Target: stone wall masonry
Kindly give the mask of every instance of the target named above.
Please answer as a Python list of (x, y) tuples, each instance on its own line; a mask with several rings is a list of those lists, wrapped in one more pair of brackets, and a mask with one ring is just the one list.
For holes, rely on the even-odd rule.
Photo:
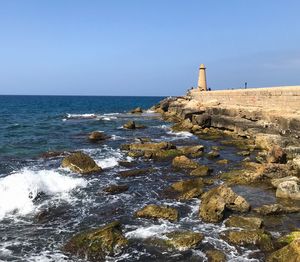
[(228, 106), (256, 107), (263, 109), (290, 111), (300, 111), (300, 86), (283, 86), (281, 87), (274, 87), (260, 88), (244, 89), (228, 90), (204, 91), (202, 92), (197, 89), (191, 90), (189, 94), (194, 99), (204, 104), (215, 101)]

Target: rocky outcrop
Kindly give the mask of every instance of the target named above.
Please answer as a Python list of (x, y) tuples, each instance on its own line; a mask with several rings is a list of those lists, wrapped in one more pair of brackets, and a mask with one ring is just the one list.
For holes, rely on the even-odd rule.
[(235, 216), (231, 216), (225, 221), (225, 225), (228, 227), (237, 227), (245, 229), (257, 229), (261, 228), (263, 224), (263, 220), (261, 218), (255, 217), (251, 217)]
[(91, 261), (104, 261), (107, 255), (113, 256), (122, 250), (128, 243), (127, 239), (123, 236), (121, 228), (121, 224), (118, 222), (115, 222), (99, 228), (80, 233), (74, 236), (66, 243), (64, 247), (64, 251), (79, 257), (83, 259), (87, 259)]
[(181, 169), (195, 169), (199, 167), (201, 165), (195, 161), (194, 161), (190, 159), (185, 156), (178, 156), (174, 158), (172, 162), (173, 167)]
[(103, 132), (97, 131), (95, 131), (91, 133), (88, 137), (88, 139), (92, 142), (96, 142), (105, 140), (109, 138), (109, 136), (108, 136)]
[(274, 252), (269, 256), (267, 257), (266, 261), (269, 262), (296, 262), (300, 261), (300, 239), (296, 239), (289, 244), (282, 248)]
[(178, 213), (177, 209), (165, 206), (160, 206), (152, 204), (153, 205), (148, 205), (143, 208), (135, 213), (135, 216), (138, 217), (142, 218), (159, 219), (163, 219), (168, 220), (172, 222), (178, 221), (179, 217), (179, 213)]
[(223, 236), (229, 243), (236, 245), (245, 246), (249, 246), (253, 245), (258, 246), (261, 250), (266, 251), (270, 251), (274, 249), (273, 242), (272, 242), (270, 234), (269, 234), (262, 230), (244, 230), (240, 231), (226, 231)]
[(223, 220), (225, 212), (226, 211), (247, 212), (250, 208), (249, 203), (242, 197), (233, 192), (232, 189), (224, 185), (214, 188), (203, 194), (201, 198), (200, 211), (199, 215), (204, 221), (209, 222), (219, 222)]
[(83, 174), (96, 173), (100, 172), (102, 170), (100, 166), (98, 166), (92, 158), (85, 154), (81, 152), (76, 152), (64, 158), (62, 162), (62, 167), (67, 168), (74, 172)]
[(292, 213), (296, 213), (300, 212), (300, 207), (294, 206), (284, 206), (280, 204), (272, 204), (268, 205), (264, 205), (260, 207), (252, 209), (256, 212), (262, 215), (278, 215)]

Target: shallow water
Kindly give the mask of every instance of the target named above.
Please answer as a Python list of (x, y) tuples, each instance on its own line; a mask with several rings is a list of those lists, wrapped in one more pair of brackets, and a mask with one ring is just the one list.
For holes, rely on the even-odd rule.
[[(203, 223), (198, 217), (200, 201), (196, 199), (184, 202), (164, 198), (162, 192), (171, 183), (187, 177), (186, 173), (173, 170), (168, 161), (164, 162), (138, 160), (134, 162), (134, 168), (154, 167), (156, 171), (146, 176), (121, 178), (117, 172), (128, 169), (118, 165), (118, 161), (123, 160), (132, 161), (119, 148), (121, 144), (135, 141), (136, 137), (149, 137), (156, 141), (170, 141), (177, 145), (203, 144), (207, 153), (212, 146), (219, 145), (219, 141), (203, 140), (187, 132), (174, 133), (170, 131), (170, 124), (161, 120), (159, 116), (149, 111), (141, 115), (129, 115), (127, 111), (138, 106), (148, 108), (162, 99), (157, 97), (46, 97), (0, 96), (0, 174), (0, 260), (7, 261), (81, 261), (76, 258), (68, 256), (61, 251), (64, 243), (73, 235), (83, 230), (100, 226), (115, 220), (121, 221), (124, 226), (124, 233), (130, 241), (130, 247), (114, 258), (106, 258), (110, 261), (206, 261), (205, 250), (213, 247), (224, 251), (229, 261), (263, 261), (263, 255), (256, 248), (237, 248), (220, 239), (220, 235), (225, 229), (224, 223), (216, 224)], [(90, 155), (105, 170), (100, 175), (84, 176), (78, 175), (60, 167), (62, 158), (42, 159), (41, 154), (50, 150), (56, 151), (71, 150), (81, 150)], [(163, 234), (178, 229), (192, 230), (206, 235), (202, 245), (197, 249), (184, 252), (161, 250), (148, 244), (145, 240), (150, 237), (163, 237)], [(154, 203), (168, 205), (178, 208), (180, 212), (180, 221), (176, 223), (133, 218), (133, 213), (145, 205)], [(215, 161), (201, 156), (196, 160), (215, 169), (213, 176), (230, 168), (238, 166), (243, 157), (236, 155), (237, 149), (230, 146), (223, 146), (220, 158), (230, 159), (230, 164), (226, 166), (217, 165)], [(263, 189), (239, 186), (233, 189), (244, 196), (253, 206), (275, 202), (274, 192)], [(117, 183), (130, 185), (128, 191), (118, 195), (105, 195), (102, 190), (109, 185)], [(299, 218), (290, 215), (276, 221), (281, 231), (286, 231), (289, 226), (300, 226)], [(103, 131), (112, 137), (101, 143), (90, 143), (87, 139), (87, 133), (98, 130)], [(146, 125), (146, 129), (131, 131), (120, 128), (129, 120), (134, 120), (139, 123)], [(272, 220), (269, 228), (275, 234), (278, 230)]]

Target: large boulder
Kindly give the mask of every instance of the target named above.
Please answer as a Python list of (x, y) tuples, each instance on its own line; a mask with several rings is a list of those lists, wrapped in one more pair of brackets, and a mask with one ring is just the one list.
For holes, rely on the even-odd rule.
[(254, 245), (259, 247), (261, 250), (266, 251), (270, 251), (274, 249), (270, 234), (266, 233), (265, 231), (261, 230), (257, 229), (259, 230), (253, 230), (231, 231), (226, 231), (223, 236), (229, 243), (236, 245), (246, 246), (250, 246)]
[(178, 250), (182, 251), (197, 247), (202, 241), (205, 237), (200, 233), (189, 231), (177, 231), (166, 234), (167, 239), (166, 241), (167, 245), (171, 246)]
[(97, 131), (95, 131), (91, 133), (88, 137), (88, 139), (92, 142), (96, 142), (105, 140), (109, 138), (109, 136), (108, 136), (103, 132)]
[(83, 174), (94, 173), (100, 172), (102, 170), (100, 166), (98, 166), (94, 160), (92, 158), (85, 154), (81, 152), (76, 152), (64, 158), (62, 162), (62, 167), (67, 168), (74, 172)]
[(219, 222), (223, 220), (225, 211), (229, 211), (246, 212), (250, 209), (249, 203), (242, 197), (233, 192), (232, 189), (224, 185), (220, 186), (212, 189), (203, 194), (201, 198), (200, 211), (199, 215), (204, 221), (211, 222)]
[(276, 197), (281, 198), (285, 198), (297, 200), (300, 200), (300, 189), (298, 183), (295, 181), (284, 181), (286, 182), (281, 182), (278, 186), (276, 192)]
[(225, 221), (225, 225), (228, 227), (237, 227), (247, 229), (258, 229), (262, 227), (263, 221), (261, 218), (255, 217), (251, 217), (235, 216), (231, 216)]
[(186, 169), (195, 169), (199, 167), (201, 165), (195, 161), (194, 161), (190, 159), (185, 156), (178, 156), (174, 158), (172, 162), (173, 167), (177, 168)]
[(278, 250), (274, 252), (269, 256), (267, 257), (266, 261), (269, 262), (296, 262), (300, 261), (300, 239), (296, 239), (289, 244)]
[(159, 219), (163, 219), (168, 220), (172, 222), (178, 221), (179, 217), (179, 215), (177, 209), (166, 206), (160, 206), (152, 204), (150, 205), (148, 205), (143, 208), (135, 213), (135, 216), (138, 217), (142, 218)]
[(272, 204), (268, 205), (264, 205), (260, 207), (252, 209), (256, 212), (262, 215), (278, 215), (291, 213), (295, 213), (300, 212), (300, 207), (292, 206), (284, 206), (280, 204)]
[(95, 229), (80, 233), (74, 236), (66, 243), (64, 247), (64, 251), (77, 256), (83, 259), (87, 259), (91, 261), (104, 261), (106, 256), (111, 256), (116, 254), (122, 250), (128, 243), (127, 239), (123, 236), (120, 223), (118, 222), (114, 222), (105, 226)]

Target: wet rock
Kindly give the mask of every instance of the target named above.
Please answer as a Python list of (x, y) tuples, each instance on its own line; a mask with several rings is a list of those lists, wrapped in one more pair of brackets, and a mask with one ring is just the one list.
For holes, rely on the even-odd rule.
[(146, 158), (158, 160), (167, 160), (172, 159), (177, 156), (182, 155), (182, 152), (180, 150), (176, 149), (168, 149), (166, 150), (149, 151), (145, 151), (144, 156)]
[(129, 168), (134, 166), (136, 164), (134, 162), (124, 161), (118, 161), (118, 163), (120, 166)]
[(96, 142), (105, 140), (109, 138), (109, 136), (108, 136), (103, 132), (97, 131), (95, 131), (91, 133), (88, 137), (88, 139), (92, 142)]
[(229, 164), (229, 160), (225, 159), (220, 159), (222, 160), (218, 160), (216, 163), (221, 165), (225, 165)]
[(95, 162), (92, 158), (85, 154), (81, 152), (76, 152), (64, 158), (62, 162), (62, 167), (67, 168), (74, 172), (83, 174), (94, 173), (100, 172), (102, 169)]
[(228, 242), (235, 245), (248, 246), (254, 245), (259, 247), (262, 251), (270, 251), (274, 249), (271, 237), (269, 234), (262, 230), (244, 230), (240, 231), (226, 231), (223, 236)]
[(252, 153), (248, 151), (241, 151), (237, 153), (239, 155), (244, 156), (248, 156)]
[(168, 220), (172, 222), (178, 221), (179, 217), (179, 215), (177, 209), (166, 206), (160, 206), (152, 204), (150, 205), (148, 205), (143, 208), (135, 213), (135, 216), (138, 217), (142, 218), (159, 219), (163, 219)]
[(43, 158), (55, 158), (68, 156), (71, 152), (63, 151), (49, 151), (44, 153), (40, 156)]
[(118, 222), (114, 222), (105, 226), (95, 229), (80, 233), (74, 236), (66, 243), (64, 247), (64, 251), (79, 257), (83, 259), (87, 259), (91, 261), (104, 261), (107, 255), (113, 256), (122, 250), (128, 243), (127, 239), (123, 236), (120, 223)]
[(208, 158), (213, 159), (219, 157), (220, 155), (219, 151), (213, 150), (211, 151), (207, 154), (207, 156)]
[[(127, 145), (126, 148), (129, 150), (144, 151), (142, 152), (149, 151), (154, 151), (163, 150), (176, 149), (176, 146), (169, 142), (160, 142), (158, 143), (135, 143)], [(125, 147), (124, 145), (123, 147)]]
[(182, 251), (197, 247), (202, 241), (205, 237), (200, 233), (189, 231), (177, 231), (166, 234), (167, 240), (166, 239), (167, 245), (168, 245), (173, 247), (178, 250)]
[(256, 212), (262, 215), (278, 215), (282, 214), (295, 213), (300, 212), (300, 207), (286, 206), (284, 206), (280, 204), (272, 204), (268, 205), (264, 205), (260, 207), (252, 209)]
[(127, 191), (129, 187), (126, 185), (112, 185), (108, 187), (103, 190), (105, 192), (112, 195), (119, 194)]
[(294, 231), (284, 236), (280, 237), (277, 241), (278, 242), (285, 245), (289, 244), (293, 241), (297, 239), (300, 239), (300, 231)]
[(137, 169), (122, 171), (119, 172), (119, 175), (122, 177), (133, 177), (138, 176), (145, 175), (149, 174), (155, 170), (152, 168), (146, 168), (144, 169)]
[(39, 223), (44, 223), (53, 220), (58, 219), (62, 216), (67, 212), (65, 208), (59, 207), (49, 207), (49, 208), (39, 211), (35, 216), (35, 220)]
[(193, 176), (200, 176), (198, 177), (206, 176), (211, 174), (213, 170), (210, 168), (206, 166), (202, 165), (201, 165), (195, 169), (191, 171), (190, 175)]
[(173, 167), (183, 169), (195, 169), (199, 167), (199, 163), (196, 162), (190, 159), (185, 156), (178, 156), (174, 158), (172, 162)]
[(173, 125), (171, 128), (172, 130), (176, 132), (181, 131), (190, 131), (192, 130), (194, 125), (193, 124), (190, 119), (186, 119), (182, 121)]
[(128, 156), (133, 158), (137, 158), (142, 157), (144, 156), (144, 152), (136, 150), (131, 150), (133, 151), (128, 152)]
[(298, 177), (294, 176), (289, 176), (285, 177), (276, 179), (272, 179), (271, 182), (272, 185), (276, 188), (278, 187), (280, 183), (290, 181), (290, 182), (293, 181), (297, 183), (299, 183), (300, 181), (300, 179)]
[(229, 145), (234, 146), (241, 150), (253, 151), (253, 150), (255, 147), (255, 141), (250, 139), (239, 138), (235, 138), (237, 139), (224, 140), (220, 142), (224, 145)]
[(279, 146), (278, 145), (274, 145), (269, 152), (267, 156), (267, 162), (270, 163), (279, 163), (283, 164), (287, 162), (287, 158), (286, 154), (283, 149)]
[(142, 129), (147, 127), (143, 125), (138, 125), (134, 122), (136, 121), (129, 121), (122, 126), (124, 127), (122, 128), (131, 130), (138, 129)]
[(232, 189), (224, 185), (218, 187), (214, 188), (203, 194), (201, 198), (200, 211), (199, 215), (204, 221), (211, 222), (219, 222), (223, 220), (225, 211), (247, 212), (250, 208), (249, 203), (242, 197), (233, 192)]
[(177, 148), (182, 154), (187, 156), (196, 157), (201, 156), (203, 154), (204, 146), (202, 145), (197, 145), (193, 146), (182, 146)]
[(276, 197), (281, 198), (285, 198), (297, 200), (300, 200), (300, 189), (298, 183), (295, 181), (284, 181), (286, 182), (281, 182), (278, 186), (276, 192)]
[(130, 111), (131, 114), (139, 114), (143, 113), (143, 111), (141, 107), (138, 107)]
[(212, 250), (208, 250), (205, 252), (208, 259), (208, 262), (225, 262), (227, 261), (226, 256), (222, 251), (215, 249), (210, 249)]
[(261, 218), (255, 217), (251, 217), (235, 216), (231, 216), (225, 221), (225, 225), (228, 227), (237, 227), (247, 229), (257, 229), (261, 228), (263, 224), (263, 220)]
[(274, 252), (269, 256), (267, 257), (266, 261), (269, 262), (296, 262), (300, 261), (300, 239), (296, 239), (289, 244), (282, 248)]

